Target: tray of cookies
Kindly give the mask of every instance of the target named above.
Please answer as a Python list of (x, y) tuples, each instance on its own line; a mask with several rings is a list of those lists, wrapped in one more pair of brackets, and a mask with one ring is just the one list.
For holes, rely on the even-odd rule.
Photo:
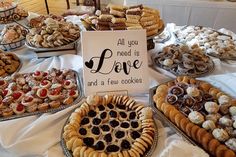
[(234, 157), (236, 152), (236, 138), (235, 133), (236, 127), (235, 123), (236, 99), (234, 99), (219, 89), (214, 87), (210, 83), (185, 76), (179, 76), (174, 80), (164, 83), (150, 90), (150, 102), (155, 111), (160, 115), (165, 118), (169, 125), (175, 129), (179, 133), (185, 137), (190, 142), (201, 147), (212, 156), (221, 157)]
[(210, 57), (206, 56), (203, 49), (202, 49), (197, 45), (196, 44), (192, 46), (191, 47), (185, 44), (172, 44), (164, 47), (161, 52), (153, 52), (151, 55), (152, 61), (152, 65), (151, 67), (155, 70), (166, 74), (172, 77), (183, 75), (187, 75), (193, 77), (197, 77), (206, 75), (210, 73), (214, 70), (214, 63)]
[(1, 49), (0, 51), (0, 78), (3, 77), (11, 75), (19, 71), (22, 66), (22, 63), (17, 55), (13, 53), (9, 52), (1, 52)]
[(147, 7), (142, 5), (130, 6), (109, 5), (106, 9), (101, 11), (99, 10), (96, 11), (95, 15), (91, 16), (82, 16), (81, 20), (84, 26), (87, 30), (97, 30), (101, 31), (106, 30), (127, 30), (142, 29), (146, 29), (147, 35), (148, 38), (152, 38), (157, 35), (163, 32), (165, 26), (163, 21), (160, 17), (160, 14), (158, 10)]
[(227, 35), (218, 31), (208, 27), (196, 26), (185, 26), (181, 28), (176, 30), (175, 29), (174, 35), (176, 38), (177, 42), (184, 43), (191, 45), (195, 43), (196, 43), (201, 47), (205, 49), (206, 49), (206, 54), (224, 60), (236, 60), (236, 41), (234, 41), (230, 35)]
[(10, 77), (0, 78), (0, 121), (3, 121), (35, 115), (39, 115), (45, 113), (54, 113), (62, 110), (75, 104), (82, 99), (83, 95), (81, 80), (80, 76), (75, 71), (68, 69), (62, 70), (54, 69), (54, 68), (46, 72), (41, 71), (37, 71), (30, 73), (17, 73)]
[(47, 16), (41, 16), (31, 20), (30, 23), (31, 27), (32, 27), (26, 37), (26, 41), (25, 45), (30, 49), (37, 51), (50, 51), (62, 49), (71, 45), (75, 44), (80, 38), (80, 27), (77, 25), (70, 22), (66, 22), (65, 19), (57, 17)]
[(67, 157), (80, 156), (80, 157), (91, 156), (128, 156), (151, 156), (157, 144), (158, 132), (153, 117), (153, 110), (149, 107), (144, 107), (144, 105), (136, 102), (131, 97), (119, 95), (108, 95), (102, 96), (94, 95), (92, 96), (88, 96), (86, 100), (80, 103), (80, 106), (70, 115), (63, 128), (61, 138), (61, 143), (64, 153)]
[(18, 48), (24, 45), (25, 43), (26, 34), (28, 33), (28, 30), (17, 24), (8, 24), (10, 25), (5, 25), (3, 29), (0, 34), (0, 48), (2, 48), (4, 50), (9, 50)]
[(0, 18), (8, 17), (9, 16), (13, 14), (14, 13), (17, 6), (17, 4), (15, 3), (5, 1), (1, 1), (0, 4)]

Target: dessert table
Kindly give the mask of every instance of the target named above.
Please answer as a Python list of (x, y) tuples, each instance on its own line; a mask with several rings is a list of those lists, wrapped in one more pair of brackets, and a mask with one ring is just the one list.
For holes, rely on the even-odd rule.
[[(60, 146), (60, 141), (61, 131), (66, 120), (69, 115), (77, 106), (77, 104), (66, 109), (53, 114), (46, 113), (40, 116), (33, 116), (7, 121), (0, 122), (0, 151), (1, 157), (64, 157), (63, 152)], [(77, 55), (64, 55), (56, 57), (44, 58), (38, 58), (36, 53), (29, 50), (25, 47), (13, 51), (22, 59), (23, 63), (21, 70), (18, 72), (32, 72), (36, 70), (47, 70), (53, 68), (65, 69), (68, 68), (80, 72), (83, 67), (81, 52)], [(219, 87), (225, 92), (236, 98), (236, 61), (222, 62), (219, 59), (213, 58), (215, 65), (215, 69), (213, 73), (208, 76), (199, 79), (205, 80), (213, 84), (214, 86)], [(168, 157), (175, 152), (175, 156), (181, 156), (184, 150), (181, 151), (176, 145), (182, 146), (186, 146), (182, 138), (178, 135), (170, 128), (158, 120), (158, 116), (156, 120), (158, 128), (158, 142), (157, 147), (152, 156), (155, 157)], [(155, 71), (149, 67), (149, 72), (150, 84), (150, 88), (171, 79), (171, 78)], [(184, 151), (192, 154), (194, 151), (195, 156), (209, 156), (199, 148), (190, 145), (189, 151)], [(148, 91), (141, 95), (134, 95), (134, 98), (138, 101), (148, 105), (149, 97)], [(150, 51), (156, 51), (165, 45), (176, 42), (173, 36), (170, 40), (164, 44), (160, 44), (156, 43), (156, 48)], [(166, 30), (173, 31), (175, 24), (167, 24)]]

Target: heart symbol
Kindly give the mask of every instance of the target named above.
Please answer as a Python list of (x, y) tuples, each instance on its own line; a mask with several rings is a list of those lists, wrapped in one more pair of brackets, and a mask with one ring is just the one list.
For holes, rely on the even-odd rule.
[(90, 61), (86, 61), (85, 64), (89, 69), (92, 69), (94, 63), (92, 59)]

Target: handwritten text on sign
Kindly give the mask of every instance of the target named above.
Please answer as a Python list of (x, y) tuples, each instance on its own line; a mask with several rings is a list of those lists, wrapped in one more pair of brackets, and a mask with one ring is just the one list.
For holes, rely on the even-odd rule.
[(143, 92), (148, 89), (147, 83), (148, 79), (147, 74), (147, 60), (146, 35), (144, 30), (137, 30), (133, 31), (117, 31), (87, 32), (83, 32), (82, 37), (82, 47), (84, 66), (84, 77), (85, 95), (94, 94), (98, 92), (114, 91), (119, 90), (128, 90), (129, 93), (138, 93)]

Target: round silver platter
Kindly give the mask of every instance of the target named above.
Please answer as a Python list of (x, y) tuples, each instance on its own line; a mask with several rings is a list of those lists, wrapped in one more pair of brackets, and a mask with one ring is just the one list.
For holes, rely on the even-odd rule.
[(147, 40), (151, 39), (155, 39), (154, 38), (162, 33), (163, 33), (163, 32), (165, 29), (165, 25), (163, 25), (163, 27), (158, 31), (159, 32), (155, 34), (147, 37)]
[[(155, 126), (154, 124), (155, 129), (154, 134), (154, 140), (152, 145), (150, 149), (147, 152), (146, 151), (142, 157), (151, 157), (154, 152), (158, 142), (158, 131), (157, 124), (155, 122), (154, 120), (154, 122)], [(65, 156), (68, 157), (73, 157), (72, 151), (71, 151), (67, 149), (65, 141), (63, 137), (64, 129), (64, 128), (69, 122), (69, 117), (71, 116), (69, 116), (64, 125), (61, 132), (61, 141), (60, 143), (63, 150)], [(78, 106), (80, 106), (84, 101), (84, 100), (80, 102)], [(72, 114), (74, 112), (73, 110)]]

